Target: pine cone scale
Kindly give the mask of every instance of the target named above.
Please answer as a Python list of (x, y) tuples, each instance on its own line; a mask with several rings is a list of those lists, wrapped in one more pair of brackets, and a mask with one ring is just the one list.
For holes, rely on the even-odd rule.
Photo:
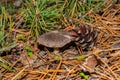
[(93, 47), (95, 44), (97, 40), (98, 33), (97, 32), (94, 28), (89, 25), (82, 25), (78, 27), (71, 31), (70, 32), (72, 37), (73, 37), (75, 44), (79, 46), (83, 49), (85, 49), (88, 48), (86, 49)]

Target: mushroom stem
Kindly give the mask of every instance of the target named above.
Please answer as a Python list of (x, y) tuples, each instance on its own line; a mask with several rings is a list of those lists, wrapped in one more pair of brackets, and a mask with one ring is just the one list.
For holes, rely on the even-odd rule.
[(54, 48), (53, 54), (54, 52), (54, 54), (58, 54), (59, 53), (59, 49), (58, 48)]

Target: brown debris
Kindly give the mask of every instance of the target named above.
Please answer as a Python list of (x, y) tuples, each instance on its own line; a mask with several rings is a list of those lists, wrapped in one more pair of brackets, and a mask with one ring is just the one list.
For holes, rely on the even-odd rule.
[(95, 70), (95, 68), (98, 63), (98, 62), (95, 56), (93, 54), (92, 56), (88, 56), (88, 58), (86, 58), (86, 60), (84, 64), (88, 69), (89, 72), (94, 72)]

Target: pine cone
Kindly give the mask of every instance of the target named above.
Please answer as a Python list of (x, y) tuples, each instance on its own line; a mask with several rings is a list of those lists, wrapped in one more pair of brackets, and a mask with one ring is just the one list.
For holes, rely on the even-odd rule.
[(94, 28), (89, 25), (80, 25), (80, 26), (70, 31), (70, 35), (73, 37), (73, 41), (76, 42), (74, 43), (83, 49), (87, 49), (88, 51), (88, 49), (93, 47), (95, 44), (97, 40), (98, 33), (97, 32)]

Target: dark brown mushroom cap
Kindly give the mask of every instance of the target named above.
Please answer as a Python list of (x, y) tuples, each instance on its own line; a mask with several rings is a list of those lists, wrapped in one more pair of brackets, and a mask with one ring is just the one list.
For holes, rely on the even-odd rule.
[(41, 45), (43, 45), (47, 47), (56, 48), (60, 48), (64, 46), (72, 41), (72, 39), (69, 34), (68, 32), (64, 31), (50, 31), (52, 32), (48, 32), (40, 36), (37, 40), (37, 42)]

